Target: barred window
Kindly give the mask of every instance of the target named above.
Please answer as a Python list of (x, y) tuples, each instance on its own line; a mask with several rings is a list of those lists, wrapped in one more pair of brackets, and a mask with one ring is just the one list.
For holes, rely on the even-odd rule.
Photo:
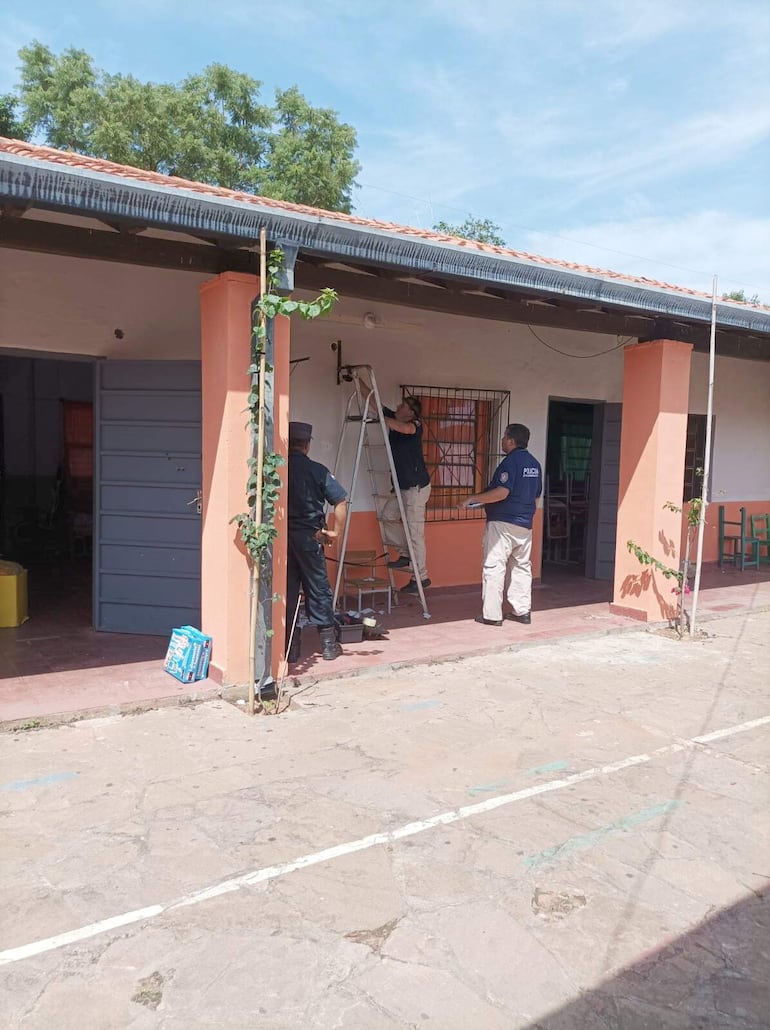
[(484, 518), (484, 509), (458, 509), (458, 504), (468, 497), (485, 489), (502, 457), (500, 442), (510, 416), (510, 392), (484, 389), (437, 387), (419, 385), (401, 385), (403, 396), (416, 396), (422, 404), (423, 446), (426, 464), (431, 477), (431, 494), (426, 513), (426, 520), (430, 522)]

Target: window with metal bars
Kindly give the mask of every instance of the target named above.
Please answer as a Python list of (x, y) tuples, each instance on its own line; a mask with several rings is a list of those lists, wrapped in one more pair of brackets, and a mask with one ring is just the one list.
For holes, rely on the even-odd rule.
[(426, 513), (426, 522), (437, 522), (461, 519), (479, 519), (484, 517), (484, 509), (458, 509), (458, 505), (469, 496), (485, 489), (502, 457), (500, 442), (510, 416), (510, 392), (484, 389), (401, 385), (403, 396), (416, 396), (422, 405), (423, 446), (425, 461), (431, 477), (431, 494)]

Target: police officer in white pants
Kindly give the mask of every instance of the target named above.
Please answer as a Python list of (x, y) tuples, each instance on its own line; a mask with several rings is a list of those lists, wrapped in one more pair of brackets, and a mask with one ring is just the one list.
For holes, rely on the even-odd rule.
[[(487, 524), (483, 544), (484, 557), (482, 590), (483, 614), (474, 620), (478, 623), (490, 626), (502, 626), (503, 619), (530, 625), (532, 584), (531, 561), (532, 526), (537, 500), (542, 494), (542, 470), (540, 464), (527, 450), (531, 433), (525, 425), (515, 423), (507, 426), (501, 445), (505, 456), (498, 466), (488, 488), (482, 493), (468, 497), (460, 507), (485, 505)], [(506, 576), (510, 563), (510, 578), (507, 596), (512, 612), (503, 615), (502, 607)]]

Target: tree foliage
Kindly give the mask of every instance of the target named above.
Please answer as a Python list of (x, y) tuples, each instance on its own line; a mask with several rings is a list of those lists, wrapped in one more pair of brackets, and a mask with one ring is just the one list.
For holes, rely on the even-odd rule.
[(19, 104), (18, 98), (12, 94), (0, 94), (0, 136), (16, 139), (27, 139), (28, 133), (27, 126), (16, 115)]
[(499, 226), (488, 219), (476, 219), (469, 215), (461, 225), (455, 225), (442, 221), (433, 226), (434, 231), (453, 236), (488, 244), (505, 247), (506, 242), (501, 235), (501, 230)]
[(214, 64), (176, 84), (143, 82), (131, 75), (109, 74), (97, 68), (87, 51), (71, 48), (58, 55), (42, 44), (35, 42), (19, 51), (22, 74), (16, 102), (29, 131), (52, 146), (164, 173), (284, 200), (349, 212), (359, 165), (354, 155), (357, 144), (355, 129), (339, 120), (334, 110), (313, 107), (295, 87), (276, 91), (274, 105), (261, 102), (262, 83), (223, 64)]
[(757, 305), (761, 302), (757, 293), (749, 297), (746, 296), (745, 292), (741, 287), (741, 289), (722, 294), (722, 300), (730, 300), (753, 305)]

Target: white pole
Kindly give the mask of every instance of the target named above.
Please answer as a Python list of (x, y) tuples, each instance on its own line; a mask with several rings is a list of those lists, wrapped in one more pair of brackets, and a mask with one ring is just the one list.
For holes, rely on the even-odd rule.
[[(717, 275), (714, 275), (712, 289), (712, 304), (709, 352), (709, 364), (705, 448), (701, 502), (699, 517), (696, 563), (690, 625), (690, 637), (695, 634), (697, 612), (702, 566), (703, 545), (710, 472), (713, 405), (713, 395), (715, 372), (715, 347), (717, 304)], [(682, 604), (685, 598), (682, 594)]]

